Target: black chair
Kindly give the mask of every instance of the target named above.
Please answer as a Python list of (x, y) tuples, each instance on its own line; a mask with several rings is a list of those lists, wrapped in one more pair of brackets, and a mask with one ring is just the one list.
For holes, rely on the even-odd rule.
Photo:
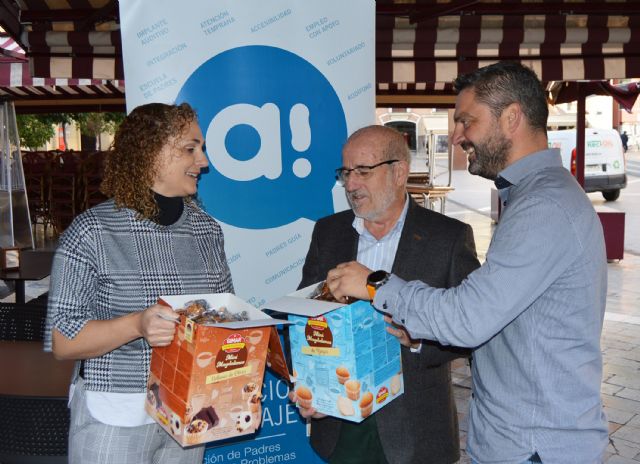
[(0, 340), (15, 341), (39, 341), (43, 340), (45, 327), (46, 315), (46, 306), (38, 302), (28, 302), (23, 304), (7, 303), (0, 303)]
[(26, 303), (27, 304), (33, 306), (38, 306), (42, 308), (44, 308), (44, 309), (46, 313), (46, 308), (48, 303), (48, 299), (49, 293), (48, 291), (31, 300)]
[[(67, 464), (68, 435), (70, 416), (66, 397), (43, 397), (8, 395), (0, 394), (0, 464)], [(0, 303), (0, 340), (42, 342), (44, 334), (46, 315), (46, 302), (47, 294), (24, 304)], [(6, 372), (1, 375), (12, 375)], [(43, 383), (48, 380), (43, 378)]]
[(68, 442), (68, 434), (70, 419), (70, 414), (67, 405), (67, 398), (31, 397), (0, 395), (0, 412), (2, 419), (0, 423), (0, 464), (67, 464)]

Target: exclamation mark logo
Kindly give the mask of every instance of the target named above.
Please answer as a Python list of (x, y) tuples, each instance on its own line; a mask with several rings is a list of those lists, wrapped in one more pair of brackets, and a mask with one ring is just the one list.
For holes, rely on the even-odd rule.
[[(311, 131), (309, 121), (309, 110), (306, 105), (299, 103), (292, 107), (289, 117), (289, 122), (292, 136), (291, 143), (292, 147), (298, 152), (303, 152), (309, 149), (311, 142)], [(306, 178), (311, 172), (312, 167), (309, 160), (305, 158), (299, 158), (294, 161), (292, 167), (293, 173), (299, 178)]]

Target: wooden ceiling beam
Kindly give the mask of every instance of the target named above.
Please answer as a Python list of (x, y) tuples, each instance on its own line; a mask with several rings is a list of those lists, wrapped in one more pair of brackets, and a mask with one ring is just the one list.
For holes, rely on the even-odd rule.
[(13, 99), (16, 113), (21, 114), (49, 113), (62, 112), (124, 112), (126, 108), (125, 97), (113, 97), (111, 98), (67, 98), (35, 99), (31, 100), (23, 99)]
[(119, 14), (116, 1), (112, 0), (101, 8), (93, 9), (50, 9), (28, 10), (22, 10), (20, 14), (20, 19), (21, 23), (29, 23), (36, 24), (60, 22), (75, 22), (79, 25), (79, 30), (90, 30), (95, 24), (110, 21), (119, 21)]
[(458, 0), (443, 4), (398, 4), (376, 3), (376, 13), (380, 15), (401, 16), (408, 16), (412, 24), (427, 19), (449, 15), (582, 15), (625, 16), (640, 15), (640, 3), (634, 2), (625, 2), (615, 3), (600, 1), (593, 1), (581, 3), (558, 1), (550, 1), (542, 3), (486, 3), (479, 1)]
[(456, 95), (436, 95), (424, 93), (422, 94), (417, 92), (410, 94), (381, 94), (376, 95), (376, 107), (391, 107), (395, 106), (410, 107), (433, 108), (453, 108), (455, 104)]

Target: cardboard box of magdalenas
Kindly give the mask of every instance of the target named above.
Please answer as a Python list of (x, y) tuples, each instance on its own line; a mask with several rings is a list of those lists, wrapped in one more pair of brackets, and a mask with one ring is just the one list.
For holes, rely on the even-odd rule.
[(288, 375), (275, 325), (285, 322), (271, 318), (232, 294), (164, 295), (158, 301), (177, 310), (179, 318), (174, 339), (169, 346), (153, 348), (145, 409), (183, 447), (253, 433), (258, 429), (261, 423), (261, 393), (266, 362), (283, 377)]
[(360, 422), (395, 399), (404, 392), (401, 364), (400, 345), (397, 339), (385, 330), (387, 325), (382, 314), (374, 309), (368, 301), (357, 301), (348, 305), (340, 303), (313, 299), (322, 284), (316, 284), (268, 303), (262, 307), (288, 314), (290, 343), (295, 389), (301, 406), (307, 407), (312, 406), (319, 412), (354, 422)]

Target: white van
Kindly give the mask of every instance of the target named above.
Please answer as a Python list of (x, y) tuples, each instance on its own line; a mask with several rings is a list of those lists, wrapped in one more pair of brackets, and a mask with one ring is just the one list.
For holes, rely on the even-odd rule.
[[(624, 154), (620, 137), (617, 131), (610, 129), (597, 129), (587, 128), (585, 136), (585, 153), (584, 188), (586, 192), (593, 192), (600, 191), (606, 201), (614, 201), (620, 196), (620, 189), (625, 188), (627, 183)], [(548, 131), (548, 142), (550, 148), (559, 148), (561, 153), (563, 166), (571, 171), (574, 176), (576, 175), (576, 130), (561, 130), (559, 131)]]

